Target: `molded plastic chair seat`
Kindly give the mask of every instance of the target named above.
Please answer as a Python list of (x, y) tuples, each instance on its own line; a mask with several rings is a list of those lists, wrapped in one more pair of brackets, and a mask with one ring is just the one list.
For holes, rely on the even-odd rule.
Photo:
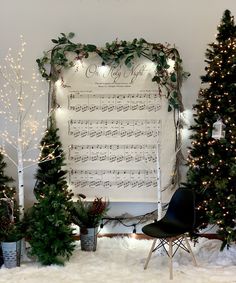
[(156, 223), (152, 223), (147, 225), (142, 229), (143, 233), (154, 238), (156, 238), (158, 234), (158, 239), (159, 238), (164, 238), (175, 237), (186, 232), (186, 228), (184, 227), (182, 228), (178, 226), (174, 225), (171, 226), (164, 222), (162, 223), (158, 223), (158, 226)]

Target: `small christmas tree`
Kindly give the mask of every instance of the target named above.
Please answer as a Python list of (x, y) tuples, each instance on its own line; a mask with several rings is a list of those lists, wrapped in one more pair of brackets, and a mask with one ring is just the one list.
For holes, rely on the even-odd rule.
[(5, 188), (5, 191), (9, 197), (13, 197), (15, 194), (14, 190), (10, 189), (11, 190), (7, 190), (10, 188), (6, 186), (13, 181), (13, 178), (9, 177), (10, 176), (5, 175), (5, 171), (7, 166), (5, 161), (4, 160), (4, 156), (0, 151), (0, 195), (1, 198), (4, 197), (3, 193)]
[(28, 231), (29, 235), (29, 240), (32, 250), (32, 255), (35, 255), (43, 265), (58, 264), (63, 264), (64, 258), (70, 259), (69, 258), (74, 248), (72, 231), (70, 217), (70, 210), (73, 205), (71, 198), (73, 194), (67, 190), (67, 183), (65, 179), (66, 171), (61, 170), (64, 163), (64, 159), (62, 146), (57, 133), (58, 130), (52, 122), (52, 120), (46, 133), (41, 142), (42, 151), (38, 170), (36, 176), (37, 180), (35, 188), (35, 195), (39, 203), (35, 203), (30, 214), (30, 227)]
[[(20, 233), (20, 227), (17, 225), (20, 225), (19, 220), (19, 208), (16, 201), (16, 191), (14, 187), (9, 186), (9, 183), (13, 182), (13, 179), (5, 174), (5, 170), (7, 166), (4, 160), (4, 155), (0, 152), (0, 240), (5, 241), (14, 241), (18, 236), (21, 237)], [(18, 230), (16, 230), (17, 226), (19, 228)]]
[[(7, 205), (6, 201), (9, 196), (10, 199), (14, 199), (15, 197), (15, 191), (14, 189), (7, 186), (7, 184), (13, 181), (14, 180), (6, 175), (5, 176), (6, 163), (4, 162), (4, 158), (1, 152), (0, 153), (0, 222), (1, 224), (8, 214), (6, 210), (7, 209)], [(3, 263), (2, 253), (1, 246), (0, 249), (0, 268)], [(0, 223), (0, 239), (3, 237), (2, 228)]]
[[(3, 154), (0, 151), (0, 227), (1, 227), (1, 223), (5, 222), (6, 220), (10, 220), (8, 208), (8, 204), (9, 200), (15, 202), (16, 191), (15, 190), (13, 187), (8, 186), (9, 183), (13, 182), (13, 180), (12, 178), (5, 175), (6, 163), (5, 163)], [(10, 214), (13, 215), (14, 215), (14, 211), (11, 211)], [(1, 228), (0, 230), (0, 235), (2, 231), (2, 229)], [(1, 234), (0, 237), (1, 239)]]
[[(236, 137), (236, 29), (233, 18), (229, 10), (225, 10), (221, 23), (218, 27), (218, 33), (216, 37), (216, 42), (210, 44), (206, 52), (207, 63), (206, 74), (200, 78), (206, 87), (200, 89), (199, 98), (197, 103), (193, 108), (195, 111), (195, 124), (190, 128), (193, 132), (192, 139), (193, 140), (188, 159), (189, 171), (188, 169), (186, 186), (195, 190), (196, 194), (197, 222), (199, 228), (203, 228), (210, 224), (218, 226), (218, 233), (223, 240), (222, 249), (227, 245), (236, 240)], [(216, 121), (219, 127), (217, 135), (214, 135), (216, 129)]]

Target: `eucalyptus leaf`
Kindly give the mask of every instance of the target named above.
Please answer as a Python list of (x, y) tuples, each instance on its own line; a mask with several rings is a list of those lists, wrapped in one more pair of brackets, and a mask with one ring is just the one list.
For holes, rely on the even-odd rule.
[(177, 99), (178, 95), (177, 91), (173, 91), (171, 94), (173, 98)]
[(126, 65), (130, 67), (131, 66), (131, 62), (134, 58), (134, 55), (130, 55), (130, 56), (126, 58), (125, 62), (125, 66)]
[(157, 64), (156, 68), (157, 72), (163, 71), (161, 70), (163, 69), (162, 66), (159, 64)]
[(142, 43), (146, 43), (148, 42), (144, 39), (142, 38), (141, 37), (139, 41)]
[(171, 74), (170, 78), (172, 82), (176, 82), (177, 81), (176, 74), (175, 73), (171, 73)]
[(160, 83), (160, 77), (156, 76), (155, 75), (152, 79), (153, 83), (154, 82)]
[(87, 44), (86, 48), (88, 52), (92, 52), (96, 51), (97, 47), (96, 46), (91, 44)]
[(67, 39), (63, 37), (61, 38), (59, 38), (58, 41), (59, 44), (63, 44), (67, 42)]
[(68, 38), (70, 38), (70, 39), (74, 37), (75, 35), (75, 33), (71, 32), (68, 34)]

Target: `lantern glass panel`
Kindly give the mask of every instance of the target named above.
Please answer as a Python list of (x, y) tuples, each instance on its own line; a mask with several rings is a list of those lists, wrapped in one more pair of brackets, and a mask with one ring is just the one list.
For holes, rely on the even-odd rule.
[(220, 139), (225, 137), (225, 133), (224, 129), (225, 127), (224, 123), (220, 120), (216, 121), (213, 125), (212, 136), (212, 138), (216, 139)]

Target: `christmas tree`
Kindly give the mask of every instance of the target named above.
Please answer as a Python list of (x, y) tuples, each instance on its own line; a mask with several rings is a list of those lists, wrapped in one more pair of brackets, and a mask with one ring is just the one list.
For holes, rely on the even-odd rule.
[[(201, 77), (204, 87), (200, 88), (199, 97), (197, 103), (193, 108), (195, 111), (194, 125), (191, 126), (192, 133), (191, 137), (192, 141), (187, 163), (189, 167), (187, 174), (187, 181), (184, 186), (194, 189), (196, 193), (197, 225), (200, 229), (207, 227), (208, 223), (215, 225), (219, 228), (217, 232), (223, 240), (222, 249), (227, 245), (236, 240), (236, 137), (236, 29), (233, 18), (229, 10), (225, 10), (221, 22), (217, 29), (216, 42), (209, 44), (206, 53), (206, 74)], [(221, 132), (215, 136), (216, 126), (215, 122), (217, 122)]]
[(0, 151), (0, 198), (4, 197), (4, 191), (9, 197), (13, 197), (15, 195), (14, 190), (10, 189), (9, 191), (7, 185), (12, 182), (13, 182), (13, 179), (10, 177), (6, 175), (5, 176), (5, 171), (7, 166), (6, 162), (4, 160), (4, 156)]
[(58, 264), (63, 264), (65, 258), (69, 259), (70, 256), (74, 248), (72, 231), (70, 217), (70, 210), (73, 205), (71, 198), (72, 194), (67, 188), (67, 183), (65, 179), (66, 171), (62, 170), (62, 166), (64, 165), (64, 157), (61, 143), (57, 132), (58, 130), (52, 121), (41, 142), (42, 151), (40, 159), (39, 166), (36, 176), (35, 196), (39, 203), (35, 203), (30, 212), (30, 222), (28, 232), (29, 240), (32, 250), (32, 255), (35, 255), (43, 265)]
[[(13, 179), (5, 175), (6, 163), (4, 162), (4, 158), (1, 152), (0, 153), (0, 223), (2, 223), (8, 214), (7, 211), (7, 204), (6, 202), (7, 198), (14, 199), (15, 197), (15, 193), (14, 189), (7, 186), (7, 184), (13, 181)], [(3, 263), (2, 253), (1, 246), (0, 249), (0, 268)], [(2, 228), (0, 224), (0, 240), (2, 237)]]
[[(4, 156), (0, 151), (0, 227), (1, 227), (1, 223), (8, 221), (12, 221), (10, 220), (12, 214), (13, 216), (18, 213), (13, 213), (16, 211), (9, 211), (9, 202), (15, 202), (16, 192), (14, 188), (7, 185), (12, 182), (13, 182), (13, 179), (5, 174), (5, 171), (7, 166), (4, 160)], [(2, 231), (2, 229), (1, 228), (0, 230), (0, 235)]]
[(14, 241), (17, 239), (21, 238), (21, 228), (19, 220), (19, 208), (17, 204), (16, 197), (16, 191), (14, 187), (9, 186), (9, 183), (13, 182), (13, 179), (5, 174), (5, 170), (7, 166), (4, 160), (4, 155), (0, 152), (0, 240), (5, 241)]

